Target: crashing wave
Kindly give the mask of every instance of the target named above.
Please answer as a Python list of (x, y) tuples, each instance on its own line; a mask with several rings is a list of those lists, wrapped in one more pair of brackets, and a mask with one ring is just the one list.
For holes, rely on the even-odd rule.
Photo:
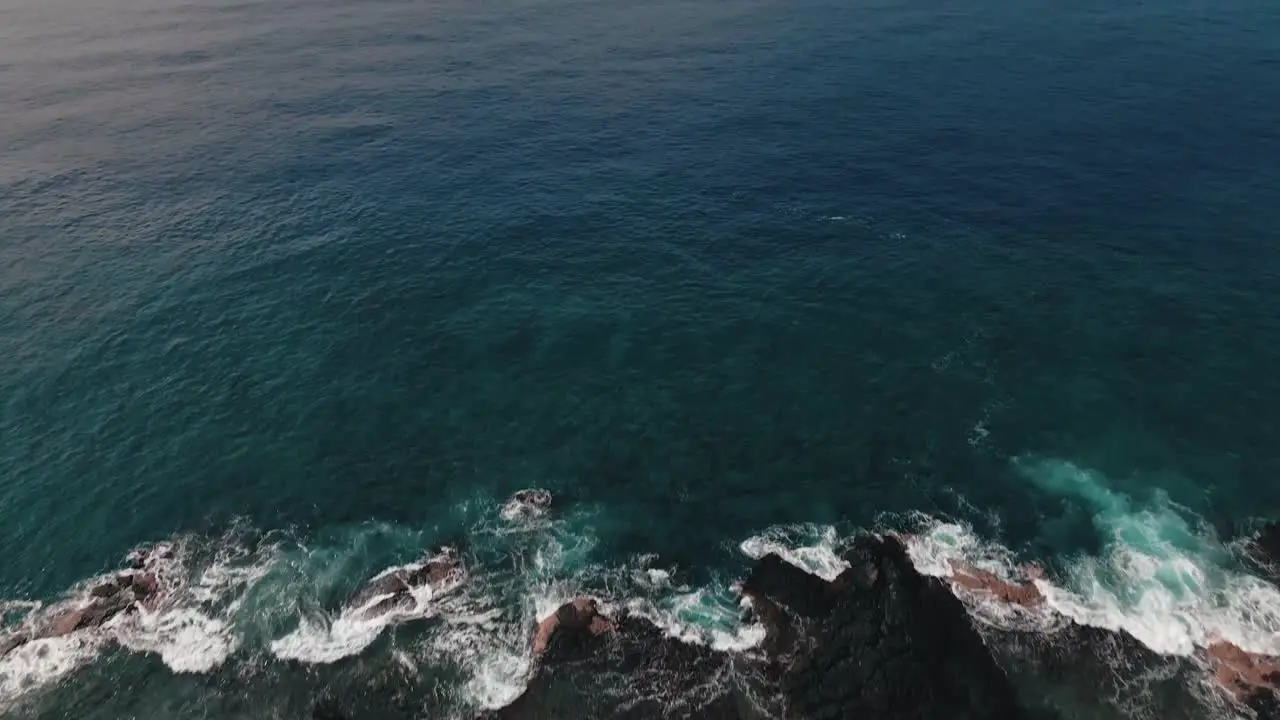
[(848, 568), (848, 564), (841, 556), (842, 540), (834, 527), (807, 524), (772, 527), (742, 542), (739, 550), (748, 557), (758, 560), (771, 553), (778, 555), (791, 564), (825, 580), (831, 581)]
[(271, 643), (271, 650), (278, 658), (311, 663), (330, 663), (362, 652), (390, 625), (428, 617), (436, 611), (439, 599), (457, 589), (465, 580), (466, 574), (455, 551), (449, 547), (420, 562), (388, 568), (374, 577), (345, 604), (336, 619), (302, 617), (296, 630)]
[[(450, 713), (506, 707), (526, 692), (540, 667), (530, 654), (534, 627), (581, 594), (599, 596), (602, 613), (645, 624), (641, 637), (698, 649), (692, 656), (723, 672), (718, 653), (749, 663), (770, 653), (768, 612), (725, 577), (692, 582), (685, 573), (653, 556), (639, 556), (622, 563), (598, 564), (593, 511), (507, 513), (508, 506), (491, 506), (466, 539), (466, 576), (445, 569), (431, 579), (432, 555), (417, 563), (395, 564), (369, 578), (353, 596), (351, 583), (377, 565), (419, 555), (430, 538), (418, 531), (372, 525), (348, 528), (309, 547), (292, 541), (247, 543), (231, 535), (212, 542), (183, 538), (171, 541), (169, 557), (153, 560), (164, 598), (61, 637), (33, 638), (0, 657), (0, 706), (88, 664), (111, 644), (158, 656), (174, 673), (208, 673), (242, 651), (266, 650), (278, 659), (320, 666), (365, 653), (392, 624), (432, 618), (393, 639), (390, 654), (411, 676), (418, 667), (442, 668), (457, 681), (442, 695)], [(918, 515), (897, 519), (914, 570), (949, 582), (991, 644), (1020, 643), (1033, 634), (1058, 649), (1034, 658), (1050, 677), (1062, 670), (1049, 655), (1083, 657), (1078, 646), (1093, 645), (1101, 663), (1124, 659), (1127, 647), (1107, 645), (1129, 636), (1155, 654), (1195, 659), (1220, 638), (1252, 653), (1274, 652), (1280, 620), (1280, 592), (1233, 561), (1233, 548), (1159, 494), (1141, 502), (1111, 488), (1104, 477), (1060, 461), (1019, 459), (1016, 469), (1037, 488), (1088, 508), (1103, 551), (1057, 564), (1055, 576), (1031, 577), (1012, 550), (978, 535), (966, 522)], [(739, 551), (758, 563), (771, 555), (826, 583), (847, 582), (857, 540), (829, 525), (799, 524), (769, 528), (740, 542)], [(89, 602), (94, 588), (119, 574), (110, 574), (76, 587), (63, 602), (8, 601), (0, 607), (11, 623), (34, 624)], [(962, 567), (1005, 583), (1034, 585), (1043, 602), (1019, 606), (954, 580)], [(1114, 676), (1137, 687), (1182, 677), (1181, 665), (1118, 666)], [(696, 689), (714, 695), (723, 677)], [(1095, 634), (1072, 632), (1067, 626), (1099, 629)]]

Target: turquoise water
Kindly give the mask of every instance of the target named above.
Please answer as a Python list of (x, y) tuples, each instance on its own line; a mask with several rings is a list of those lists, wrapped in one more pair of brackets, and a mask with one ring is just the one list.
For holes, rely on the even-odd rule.
[[(177, 542), (185, 586), (181, 611), (125, 632), (127, 649), (64, 647), (1, 662), (0, 702), (19, 717), (293, 717), (330, 692), (372, 717), (465, 714), (523, 674), (528, 624), (554, 600), (585, 589), (633, 603), (710, 643), (745, 643), (730, 588), (760, 544), (795, 549), (817, 569), (855, 528), (912, 524), (939, 528), (941, 547), (1048, 563), (1072, 616), (1115, 626), (1145, 616), (1150, 644), (1177, 654), (1222, 631), (1265, 650), (1280, 625), (1280, 604), (1238, 566), (1231, 543), (1280, 510), (1276, 437), (1280, 399), (1280, 174), (1280, 14), (1272, 2), (1047, 3), (992, 0), (949, 10), (922, 3), (460, 2), (16, 0), (0, 15), (0, 549), (0, 595), (12, 620), (113, 568), (138, 543)], [(342, 626), (340, 601), (366, 578), (456, 540), (466, 542), (475, 580), (430, 622), (390, 629)], [(498, 516), (509, 493), (527, 486), (550, 488), (561, 510), (546, 523), (510, 524)]]

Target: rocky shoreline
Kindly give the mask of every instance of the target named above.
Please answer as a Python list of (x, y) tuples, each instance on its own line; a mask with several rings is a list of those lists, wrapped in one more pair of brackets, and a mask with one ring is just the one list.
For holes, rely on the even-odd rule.
[[(797, 568), (773, 553), (759, 559), (740, 588), (754, 621), (764, 625), (765, 641), (749, 652), (722, 652), (667, 636), (647, 620), (620, 612), (607, 616), (595, 598), (575, 598), (539, 625), (531, 642), (537, 665), (526, 691), (506, 707), (479, 715), (480, 720), (527, 720), (574, 717), (755, 719), (760, 718), (998, 718), (1047, 720), (1074, 716), (1072, 693), (1095, 700), (1100, 692), (1111, 698), (1116, 717), (1129, 717), (1143, 702), (1159, 718), (1200, 717), (1187, 701), (1186, 687), (1198, 681), (1227, 712), (1268, 720), (1280, 718), (1280, 659), (1249, 653), (1222, 639), (1192, 658), (1162, 656), (1124, 632), (1079, 625), (1062, 617), (1051, 632), (977, 629), (964, 597), (1040, 610), (1045, 598), (1034, 582), (1044, 577), (1040, 567), (1024, 566), (1028, 582), (1013, 582), (974, 567), (956, 566), (946, 580), (924, 576), (912, 565), (902, 536), (865, 534), (843, 556), (850, 567), (830, 582)], [(1261, 532), (1250, 551), (1264, 567), (1280, 567), (1279, 527), (1272, 525)], [(1027, 691), (1038, 685), (1056, 685), (1042, 694)], [(1017, 683), (1004, 668), (1017, 670)]]
[[(955, 561), (924, 575), (913, 562), (911, 535), (861, 533), (839, 555), (846, 569), (820, 578), (773, 552), (760, 555), (737, 588), (744, 607), (742, 621), (764, 638), (747, 649), (727, 649), (683, 640), (628, 606), (625, 597), (575, 596), (528, 630), (529, 668), (523, 691), (505, 706), (476, 713), (475, 720), (539, 720), (591, 718), (673, 718), (729, 720), (873, 718), (888, 720), (962, 719), (1053, 720), (1148, 717), (1154, 720), (1205, 720), (1222, 716), (1280, 720), (1280, 658), (1251, 653), (1224, 638), (1213, 638), (1191, 655), (1161, 655), (1124, 631), (1077, 624), (1050, 608), (1046, 571), (1032, 564), (1006, 570), (1013, 578)], [(181, 583), (174, 578), (174, 549), (162, 544), (131, 553), (125, 568), (81, 585), (76, 597), (35, 611), (0, 636), (0, 658), (36, 640), (104, 630), (167, 607)], [(468, 562), (456, 547), (440, 547), (417, 561), (377, 573), (340, 604), (341, 616), (391, 625), (420, 620), (427, 606), (471, 583)], [(1267, 525), (1247, 547), (1248, 558), (1270, 582), (1280, 582), (1280, 525)], [(501, 514), (512, 522), (538, 523), (554, 510), (550, 492), (524, 489), (510, 498)], [(1033, 628), (1006, 627), (984, 622), (981, 610), (996, 607), (1027, 613), (1046, 621)], [(312, 708), (313, 718), (354, 720), (341, 697), (329, 697)]]
[[(576, 598), (540, 625), (533, 645), (539, 661), (526, 691), (509, 706), (480, 716), (488, 720), (524, 720), (577, 717), (753, 719), (771, 717), (836, 718), (1018, 718), (1038, 718), (1021, 706), (1011, 683), (968, 620), (967, 611), (943, 582), (916, 573), (900, 539), (867, 535), (845, 556), (851, 567), (830, 583), (803, 571), (773, 554), (759, 560), (741, 588), (756, 620), (764, 625), (767, 637), (758, 652), (722, 652), (670, 638), (645, 619), (622, 613), (606, 618), (593, 598)], [(631, 690), (639, 683), (645, 688), (638, 698)]]

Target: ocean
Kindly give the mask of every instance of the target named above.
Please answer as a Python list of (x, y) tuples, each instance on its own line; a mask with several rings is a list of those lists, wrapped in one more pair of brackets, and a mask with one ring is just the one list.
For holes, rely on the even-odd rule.
[[(0, 617), (14, 629), (122, 567), (131, 549), (165, 544), (175, 596), (165, 607), (85, 632), (33, 641), (0, 659), (0, 713), (17, 718), (304, 718), (319, 697), (340, 697), (350, 717), (463, 718), (511, 700), (528, 677), (532, 624), (574, 593), (591, 592), (628, 606), (690, 642), (749, 649), (758, 633), (740, 622), (733, 584), (768, 550), (829, 575), (841, 544), (860, 530), (913, 529), (922, 571), (944, 573), (948, 557), (998, 568), (1033, 560), (1050, 570), (1052, 608), (1082, 623), (1127, 630), (1157, 653), (1190, 656), (1219, 636), (1252, 651), (1280, 654), (1280, 593), (1240, 562), (1239, 543), (1280, 508), (1280, 7), (1272, 0), (870, 1), (547, 0), (3, 0), (0, 22)], [(371, 622), (343, 609), (343, 599), (370, 578), (445, 544), (462, 547), (469, 577), (449, 598), (417, 598), (414, 622)], [(509, 495), (528, 486), (552, 492), (556, 510), (535, 522), (502, 514)]]

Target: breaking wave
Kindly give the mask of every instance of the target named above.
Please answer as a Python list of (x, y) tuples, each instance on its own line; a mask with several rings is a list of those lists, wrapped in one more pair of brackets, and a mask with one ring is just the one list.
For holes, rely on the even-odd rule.
[[(381, 524), (350, 526), (304, 543), (288, 535), (261, 536), (241, 528), (214, 539), (178, 537), (160, 545), (171, 549), (157, 572), (163, 580), (163, 600), (63, 636), (34, 639), (0, 657), (0, 708), (70, 675), (113, 646), (156, 656), (174, 673), (211, 673), (240, 654), (315, 667), (364, 654), (381, 636), (390, 635), (388, 656), (406, 668), (446, 668), (452, 682), (437, 692), (456, 713), (506, 706), (523, 692), (535, 668), (530, 645), (536, 624), (577, 595), (595, 595), (606, 612), (625, 611), (647, 619), (671, 637), (724, 651), (753, 652), (764, 640), (765, 628), (753, 620), (735, 586), (747, 567), (694, 581), (686, 571), (651, 555), (635, 556), (616, 564), (595, 559), (597, 511), (589, 507), (548, 514), (493, 504), (466, 534), (462, 555), (465, 574), (449, 585), (412, 587), (407, 601), (373, 613), (384, 597), (376, 594), (352, 605), (352, 592), (389, 573), (416, 570), (438, 538), (425, 532)], [(1034, 582), (1046, 600), (1039, 608), (1018, 607), (956, 588), (977, 619), (1007, 630), (1049, 630), (1065, 620), (1129, 633), (1156, 653), (1188, 657), (1216, 639), (1226, 639), (1251, 652), (1280, 654), (1280, 590), (1246, 572), (1232, 550), (1205, 523), (1158, 492), (1139, 500), (1114, 489), (1104, 476), (1063, 461), (1023, 458), (1014, 461), (1018, 474), (1039, 491), (1087, 509), (1101, 551), (1057, 559), (1054, 574), (1031, 577), (1015, 551), (977, 534), (965, 521), (916, 514), (898, 518), (882, 531), (904, 532), (912, 561), (921, 573), (946, 579), (958, 564), (978, 568), (1010, 582)], [(830, 525), (796, 524), (768, 528), (739, 542), (740, 557), (758, 559), (771, 553), (812, 574), (832, 581), (849, 566), (843, 556), (853, 537)], [(112, 573), (82, 583), (55, 601), (11, 600), (0, 603), (8, 634), (34, 628), (63, 611), (90, 602), (92, 588)], [(423, 619), (405, 633), (387, 633), (387, 628)]]
[[(1272, 655), (1280, 654), (1280, 590), (1242, 568), (1231, 545), (1220, 540), (1210, 526), (1158, 490), (1142, 501), (1113, 489), (1103, 475), (1062, 460), (1021, 458), (1015, 461), (1016, 471), (1039, 490), (1087, 508), (1102, 551), (1068, 557), (1054, 580), (1034, 579), (1046, 600), (1041, 622), (1050, 622), (1050, 612), (1083, 625), (1127, 632), (1153, 651), (1165, 655), (1188, 656), (1218, 640), (1227, 640), (1248, 651)], [(956, 562), (979, 568), (1011, 581), (1029, 581), (1012, 550), (977, 536), (967, 524), (924, 518), (908, 546), (914, 563), (922, 573), (946, 578)], [(997, 603), (978, 603), (979, 614), (993, 620), (992, 611), (1009, 612)], [(1025, 621), (1029, 614), (1020, 610), (1020, 618)]]

